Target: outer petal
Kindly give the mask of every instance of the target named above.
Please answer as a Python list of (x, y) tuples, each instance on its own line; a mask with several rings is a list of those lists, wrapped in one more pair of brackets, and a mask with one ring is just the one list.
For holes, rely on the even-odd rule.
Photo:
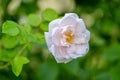
[(74, 40), (74, 44), (83, 44), (87, 43), (86, 36), (86, 34), (84, 33), (78, 33), (77, 35), (76, 33)]
[(49, 50), (50, 50), (52, 43), (51, 34), (50, 36), (49, 32), (45, 32), (44, 35), (45, 33), (45, 37), (47, 44)]
[(88, 52), (89, 48), (89, 46), (87, 42), (86, 44), (80, 45), (76, 45), (76, 54), (78, 54), (82, 56), (83, 56)]
[(69, 45), (71, 46), (66, 48), (67, 52), (68, 55), (72, 53), (75, 53), (75, 49), (76, 51), (75, 47), (76, 48), (74, 44), (73, 45)]
[(56, 27), (52, 32), (52, 40), (55, 46), (56, 44), (57, 46), (60, 45), (60, 41), (61, 37), (58, 27)]
[(75, 18), (79, 18), (78, 17), (75, 13), (66, 13), (65, 16), (71, 16)]
[(77, 21), (78, 17), (74, 14), (66, 14), (65, 17), (62, 18), (60, 22), (60, 26), (61, 26), (64, 27), (62, 26), (73, 25), (77, 25)]
[(67, 59), (67, 58), (62, 57), (58, 56), (55, 57), (55, 58), (58, 64), (59, 63), (66, 63), (72, 60), (72, 58), (71, 57)]
[(85, 24), (84, 23), (83, 19), (78, 19), (77, 22), (77, 30), (76, 28), (77, 32), (85, 32), (86, 28)]
[(65, 48), (64, 47), (60, 47), (52, 45), (52, 49), (51, 47), (52, 53), (58, 63), (66, 63), (70, 61), (71, 59), (72, 61), (72, 58), (68, 56), (68, 55)]
[(75, 58), (83, 56), (82, 54), (77, 54), (76, 51), (76, 45), (71, 45), (71, 47), (67, 49), (68, 55), (72, 58), (70, 59), (75, 59)]
[(86, 40), (89, 41), (90, 39), (90, 33), (87, 29), (86, 31)]
[(55, 19), (57, 20), (53, 20), (53, 21), (49, 23), (49, 31), (52, 32), (54, 28), (59, 27), (59, 23), (61, 19)]

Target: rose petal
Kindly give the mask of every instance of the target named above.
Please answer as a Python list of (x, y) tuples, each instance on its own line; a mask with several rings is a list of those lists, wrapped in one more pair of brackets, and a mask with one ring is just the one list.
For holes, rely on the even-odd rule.
[(75, 25), (73, 26), (77, 25), (77, 20), (74, 16), (66, 15), (64, 15), (66, 16), (62, 18), (60, 22), (60, 26), (63, 27), (69, 25)]
[(84, 32), (86, 29), (85, 24), (83, 20), (84, 19), (78, 19), (77, 22), (77, 30), (76, 28), (77, 32)]
[[(51, 51), (53, 56), (54, 56), (56, 61), (58, 62), (56, 63), (66, 63), (70, 61), (71, 60), (73, 59), (64, 58), (64, 55), (60, 53), (62, 52), (59, 50), (58, 49), (56, 46), (52, 45), (50, 49), (50, 51)], [(57, 49), (56, 50), (56, 48), (57, 48)]]
[(64, 62), (65, 63), (71, 60), (72, 60), (68, 55), (65, 49), (66, 48), (55, 46), (52, 45), (52, 46), (51, 50), (53, 55), (58, 63), (63, 63)]
[(76, 48), (74, 44), (72, 45), (69, 46), (71, 47), (67, 47), (66, 50), (68, 55), (71, 53), (75, 53), (75, 49), (76, 51), (75, 47)]
[(81, 56), (83, 55), (77, 54), (76, 53), (76, 45), (70, 45), (72, 46), (68, 48), (67, 51), (68, 56), (70, 56), (70, 57), (75, 59), (76, 58)]
[(55, 56), (55, 61), (56, 59), (57, 63), (66, 63), (72, 60), (72, 58), (71, 57), (67, 58), (65, 58), (61, 56), (62, 57), (58, 56)]
[(89, 41), (90, 39), (90, 33), (87, 29), (86, 31), (86, 40)]
[(60, 43), (61, 35), (60, 35), (58, 27), (54, 28), (54, 29), (52, 33), (52, 40), (55, 45), (60, 45)]
[(74, 44), (84, 44), (88, 42), (86, 39), (86, 37), (85, 33), (79, 33), (75, 35)]
[(47, 44), (49, 51), (50, 49), (50, 48), (52, 44), (52, 39), (50, 35), (49, 36), (49, 32), (46, 32), (44, 33)]
[(82, 56), (86, 54), (88, 52), (89, 48), (88, 43), (80, 45), (76, 45), (76, 54), (82, 55)]
[(74, 13), (66, 13), (65, 16), (71, 16), (77, 19), (79, 17)]
[(49, 31), (52, 32), (54, 28), (59, 27), (59, 23), (61, 19), (55, 19), (57, 20), (53, 20), (53, 21), (49, 23)]
[(75, 59), (84, 55), (72, 53), (68, 55), (70, 56), (70, 57), (74, 59)]

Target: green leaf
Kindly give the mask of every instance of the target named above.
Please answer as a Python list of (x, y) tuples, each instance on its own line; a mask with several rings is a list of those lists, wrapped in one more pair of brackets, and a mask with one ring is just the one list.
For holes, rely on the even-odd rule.
[(90, 70), (86, 69), (81, 69), (79, 75), (80, 79), (83, 80), (89, 80), (89, 78), (90, 80), (89, 75), (90, 77), (92, 72)]
[(30, 14), (28, 17), (29, 22), (32, 26), (36, 27), (40, 24), (40, 20), (41, 21), (39, 16), (35, 14)]
[(0, 47), (0, 61), (2, 57), (2, 50), (3, 50), (1, 46)]
[[(37, 33), (32, 33), (30, 26), (27, 24), (21, 27), (20, 28), (21, 33), (19, 35), (20, 41), (19, 39), (20, 43), (20, 44), (24, 44), (28, 42), (28, 41), (36, 43), (37, 42), (38, 42), (37, 36), (35, 34)], [(27, 27), (28, 27), (28, 28), (27, 29)], [(30, 29), (29, 30), (29, 28), (30, 28)]]
[(94, 39), (93, 44), (95, 44), (97, 46), (101, 46), (105, 44), (105, 40), (102, 38), (98, 36), (95, 36)]
[(0, 23), (0, 40), (2, 36), (2, 28)]
[(33, 3), (35, 1), (33, 0), (20, 0), (24, 3)]
[[(95, 77), (95, 80), (112, 80), (110, 78), (110, 74), (107, 72), (101, 72), (103, 73), (99, 74)], [(116, 80), (116, 79), (115, 78), (115, 80)]]
[(35, 34), (38, 40), (38, 43), (41, 44), (45, 44), (46, 43), (45, 38), (45, 36), (41, 33), (37, 33)]
[(79, 61), (78, 60), (74, 60), (70, 62), (65, 65), (64, 66), (65, 69), (71, 73), (75, 75), (77, 75), (79, 71)]
[(102, 33), (110, 35), (112, 33), (110, 32), (114, 32), (113, 31), (116, 27), (116, 26), (113, 22), (106, 20), (108, 21), (104, 21), (102, 24), (102, 28), (100, 29), (102, 29)]
[(58, 15), (56, 11), (52, 9), (48, 8), (49, 9), (44, 10), (42, 14), (42, 17), (47, 21), (51, 21), (59, 17), (58, 16)]
[(38, 78), (34, 80), (56, 80), (58, 73), (58, 66), (53, 62), (55, 61), (50, 61), (48, 62), (49, 61), (45, 62), (39, 65), (41, 66), (39, 67), (36, 75), (37, 77), (35, 78)]
[(20, 28), (21, 33), (18, 35), (20, 44), (24, 44), (28, 42), (28, 36), (27, 32), (26, 32), (24, 27), (22, 25)]
[(115, 13), (115, 19), (119, 24), (120, 22), (120, 7), (118, 8), (116, 8)]
[(17, 46), (18, 42), (16, 37), (5, 35), (7, 36), (3, 36), (2, 38), (2, 42), (4, 47), (9, 49), (13, 48)]
[(120, 74), (119, 76), (120, 68), (120, 63), (116, 65), (111, 67), (110, 72), (111, 79), (109, 80), (120, 80)]
[(29, 41), (33, 42), (34, 43), (41, 44), (45, 44), (45, 38), (43, 34), (39, 33), (33, 33), (35, 34), (30, 34), (28, 37)]
[(8, 62), (9, 61), (13, 59), (16, 55), (17, 51), (15, 50), (5, 50), (1, 48), (1, 49), (0, 53), (1, 51), (0, 56), (0, 61)]
[(3, 23), (2, 29), (2, 33), (4, 33), (11, 36), (16, 36), (19, 32), (19, 28), (18, 30), (19, 25), (16, 23), (12, 21), (7, 21)]
[(103, 53), (103, 55), (102, 55), (106, 60), (111, 61), (119, 60), (120, 58), (120, 45), (118, 44), (114, 44), (110, 45), (108, 48), (107, 47)]
[(30, 34), (32, 29), (31, 30), (31, 26), (29, 24), (25, 24), (23, 25), (25, 32), (26, 30), (26, 33)]
[(18, 77), (20, 74), (22, 70), (23, 64), (27, 64), (29, 61), (26, 57), (20, 56), (19, 56), (15, 58), (12, 63), (12, 72)]
[(48, 24), (50, 23), (46, 22), (42, 22), (40, 26), (41, 29), (46, 32), (48, 31)]

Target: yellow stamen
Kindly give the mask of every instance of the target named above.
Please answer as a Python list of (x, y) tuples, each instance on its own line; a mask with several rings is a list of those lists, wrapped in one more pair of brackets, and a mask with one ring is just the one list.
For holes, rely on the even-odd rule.
[(72, 44), (74, 37), (74, 35), (72, 35), (72, 31), (70, 30), (68, 31), (67, 31), (63, 34), (65, 34), (66, 37), (67, 35), (66, 42)]

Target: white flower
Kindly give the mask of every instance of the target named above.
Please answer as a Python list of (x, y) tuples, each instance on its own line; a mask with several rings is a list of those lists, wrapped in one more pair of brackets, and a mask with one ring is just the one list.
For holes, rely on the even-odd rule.
[(83, 20), (78, 17), (75, 13), (67, 13), (63, 18), (54, 20), (55, 21), (50, 22), (49, 27), (49, 32), (45, 32), (45, 36), (48, 47), (50, 52), (52, 52), (52, 54), (55, 58), (58, 63), (66, 63), (72, 60), (85, 55), (88, 52), (89, 48), (88, 42), (90, 38), (90, 33), (86, 28)]

